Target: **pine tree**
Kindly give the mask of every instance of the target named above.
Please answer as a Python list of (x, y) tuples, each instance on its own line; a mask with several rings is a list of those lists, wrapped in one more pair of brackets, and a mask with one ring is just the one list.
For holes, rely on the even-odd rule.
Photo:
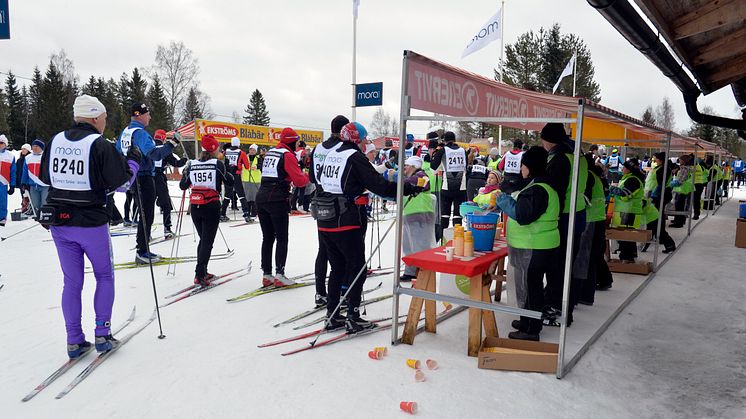
[[(541, 65), (541, 56), (536, 52), (541, 50), (541, 36), (536, 36), (532, 30), (521, 35), (518, 39), (515, 44), (507, 45), (505, 51), (505, 65), (503, 78), (503, 82), (508, 84), (526, 89), (535, 91), (539, 90), (539, 83), (538, 76)], [(499, 81), (499, 75), (496, 70), (495, 79)]]
[(35, 138), (40, 138), (38, 134), (40, 121), (42, 121), (44, 117), (42, 108), (41, 89), (42, 91), (43, 78), (39, 68), (35, 67), (33, 72), (32, 83), (29, 89), (28, 94), (29, 124), (28, 123), (29, 132), (29, 136)]
[(26, 116), (21, 93), (17, 85), (16, 79), (13, 73), (9, 71), (6, 81), (5, 89), (8, 107), (8, 116), (7, 118), (8, 132), (7, 136), (12, 147), (16, 149), (20, 148), (25, 141), (25, 122)]
[(53, 135), (69, 126), (73, 118), (71, 98), (75, 96), (74, 85), (64, 83), (63, 77), (54, 64), (50, 61), (39, 91), (39, 99), (40, 117), (36, 122), (37, 130), (35, 133), (36, 136), (46, 140), (50, 139)]
[(133, 71), (132, 76), (128, 83), (129, 98), (131, 103), (146, 103), (147, 81), (143, 79), (138, 69), (134, 67)]
[(96, 80), (95, 76), (91, 75), (88, 80), (86, 84), (82, 86), (81, 91), (84, 94), (92, 96), (97, 97), (96, 90), (96, 84), (97, 80)]
[(169, 115), (169, 105), (157, 74), (155, 74), (147, 94), (146, 102), (150, 108), (151, 120), (149, 127), (151, 130), (162, 129), (168, 131), (174, 128), (173, 121), (170, 120)]
[(202, 105), (199, 100), (199, 92), (195, 87), (191, 87), (189, 91), (186, 99), (184, 103), (184, 107), (182, 113), (183, 117), (181, 123), (184, 124), (194, 119), (200, 119), (204, 116), (202, 111), (203, 109)]
[(6, 96), (2, 88), (0, 86), (0, 134), (4, 134), (8, 133), (9, 127), (7, 121), (9, 113), (9, 109)]
[(246, 124), (252, 125), (269, 126), (270, 120), (269, 114), (266, 108), (266, 104), (262, 94), (257, 88), (251, 95), (250, 101), (245, 110), (246, 115), (242, 120)]
[(652, 106), (648, 106), (645, 110), (642, 115), (642, 120), (647, 123), (655, 125), (656, 121), (655, 118), (655, 114), (653, 109)]

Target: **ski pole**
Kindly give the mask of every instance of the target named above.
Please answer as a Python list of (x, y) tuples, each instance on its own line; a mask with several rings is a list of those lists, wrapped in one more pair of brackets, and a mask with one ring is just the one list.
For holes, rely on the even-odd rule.
[(225, 238), (219, 225), (218, 226), (218, 232), (220, 232), (221, 237), (222, 237), (227, 249), (228, 254), (229, 253), (232, 251), (229, 246), (226, 239)]
[(0, 241), (4, 241), (7, 239), (11, 238), (40, 225), (41, 224), (36, 223), (35, 224), (29, 227), (23, 229), (6, 237), (4, 237), (0, 238)]
[[(185, 189), (182, 194), (178, 217), (177, 216), (176, 237), (173, 243), (170, 256), (173, 258), (175, 252), (178, 252), (180, 241), (181, 231), (183, 223), (183, 214), (186, 191)], [(176, 263), (168, 266), (167, 275), (175, 276), (176, 270)], [(173, 265), (173, 271), (171, 270)]]
[(146, 224), (147, 220), (145, 216), (141, 192), (140, 181), (135, 182), (136, 187), (136, 191), (140, 205), (138, 205), (139, 212), (143, 225), (143, 229), (146, 252), (147, 252), (152, 285), (155, 303), (155, 307), (157, 316), (160, 334), (159, 333), (158, 339), (163, 339), (166, 337), (163, 333), (156, 286), (155, 282), (152, 259), (149, 244), (150, 229)]
[[(377, 229), (377, 237), (379, 242), (381, 241), (380, 232), (380, 213), (377, 217), (376, 227)], [(381, 255), (379, 250), (378, 255), (378, 269), (382, 268), (381, 267)]]
[[(345, 293), (341, 298), (339, 302), (331, 314), (326, 318), (322, 329), (325, 329), (328, 325), (330, 320), (339, 310), (342, 304), (347, 298), (353, 288), (361, 277), (362, 273), (367, 270), (367, 265), (375, 254), (371, 254), (367, 261), (363, 265), (361, 269), (358, 273)], [(374, 251), (378, 251), (383, 241), (390, 232), (397, 221), (395, 218), (384, 233), (383, 238), (378, 243)], [(320, 334), (309, 344), (313, 347), (321, 336)], [(404, 209), (411, 201), (412, 197), (408, 197), (407, 201), (404, 206)]]

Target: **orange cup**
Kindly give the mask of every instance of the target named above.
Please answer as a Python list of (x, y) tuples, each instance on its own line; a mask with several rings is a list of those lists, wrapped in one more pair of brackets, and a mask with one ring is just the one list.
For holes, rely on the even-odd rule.
[(415, 402), (409, 402), (404, 401), (400, 402), (400, 409), (405, 412), (411, 414), (415, 414), (417, 411), (417, 403)]
[(378, 352), (381, 352), (383, 357), (384, 356), (387, 355), (387, 347), (383, 346), (379, 347), (374, 347), (374, 350)]
[(423, 382), (425, 381), (425, 377), (424, 373), (420, 370), (418, 368), (415, 373), (415, 381), (418, 382)]
[(368, 357), (374, 360), (380, 360), (381, 356), (379, 351), (372, 350), (374, 351), (368, 351)]

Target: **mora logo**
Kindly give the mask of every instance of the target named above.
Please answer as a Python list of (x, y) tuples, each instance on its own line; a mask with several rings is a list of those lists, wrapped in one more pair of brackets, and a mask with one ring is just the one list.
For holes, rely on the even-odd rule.
[(470, 81), (466, 81), (463, 85), (462, 90), (462, 100), (464, 104), (465, 109), (470, 115), (474, 115), (477, 113), (479, 106), (479, 94), (477, 89), (475, 85)]
[(238, 130), (235, 128), (227, 125), (217, 124), (213, 124), (211, 125), (207, 125), (205, 128), (206, 133), (218, 137), (227, 138), (231, 138), (238, 135)]

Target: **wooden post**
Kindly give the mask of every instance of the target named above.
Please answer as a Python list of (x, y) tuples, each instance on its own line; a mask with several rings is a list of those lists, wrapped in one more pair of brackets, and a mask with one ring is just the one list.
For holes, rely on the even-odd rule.
[[(419, 297), (412, 297), (401, 341), (403, 343), (412, 345), (415, 337), (418, 324), (424, 301), (424, 299)], [(430, 282), (435, 276), (433, 272), (420, 269), (418, 271), (415, 289), (426, 290), (430, 287)]]

